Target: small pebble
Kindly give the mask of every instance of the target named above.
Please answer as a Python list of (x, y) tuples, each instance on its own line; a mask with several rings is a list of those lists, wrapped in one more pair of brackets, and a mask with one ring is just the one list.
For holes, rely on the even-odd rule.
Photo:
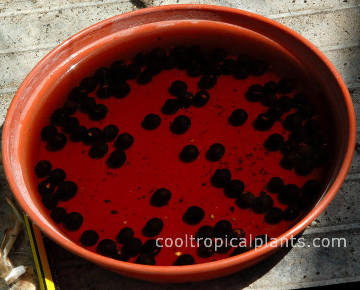
[(180, 256), (179, 256), (174, 263), (174, 266), (180, 266), (191, 265), (195, 263), (195, 261), (193, 257), (189, 254), (184, 254)]
[(223, 188), (227, 186), (230, 183), (231, 179), (231, 172), (227, 169), (217, 169), (211, 178), (211, 182), (214, 187), (219, 188)]
[(118, 149), (125, 150), (129, 149), (132, 145), (134, 141), (134, 137), (128, 133), (125, 132), (125, 133), (120, 134), (114, 144), (114, 147)]
[(180, 160), (186, 163), (188, 163), (192, 162), (197, 159), (199, 155), (199, 151), (195, 145), (188, 145), (184, 147), (179, 155)]
[(191, 126), (191, 122), (189, 118), (187, 116), (183, 115), (178, 115), (173, 121), (170, 127), (170, 131), (175, 134), (182, 134), (186, 132), (190, 127)]
[(237, 64), (235, 60), (230, 58), (229, 58), (225, 60), (224, 61), (222, 65), (222, 73), (225, 75), (230, 75), (234, 74), (235, 71), (237, 67)]
[(207, 160), (214, 162), (218, 161), (222, 158), (225, 153), (225, 146), (219, 143), (213, 143), (209, 148), (206, 153), (206, 156)]
[(42, 178), (48, 175), (50, 172), (52, 168), (52, 166), (50, 162), (46, 160), (40, 160), (35, 166), (34, 170), (37, 177)]
[(224, 191), (225, 195), (230, 198), (238, 198), (243, 192), (245, 187), (243, 182), (241, 180), (233, 179), (225, 186)]
[(146, 115), (144, 119), (141, 124), (144, 129), (149, 130), (153, 130), (159, 127), (161, 120), (160, 116), (151, 113), (151, 114)]
[(75, 231), (79, 229), (83, 223), (83, 217), (80, 213), (76, 212), (71, 212), (66, 215), (63, 221), (63, 224), (66, 230), (67, 229), (69, 231)]
[(185, 109), (191, 107), (191, 106), (193, 103), (193, 99), (194, 97), (192, 93), (188, 92), (183, 92), (178, 98), (178, 103), (180, 108)]
[(244, 124), (248, 118), (248, 115), (246, 111), (242, 109), (235, 109), (231, 114), (228, 119), (229, 124), (233, 126), (240, 126)]
[(187, 224), (191, 225), (195, 225), (201, 222), (205, 215), (205, 212), (200, 207), (196, 206), (192, 206), (188, 208), (183, 216), (183, 221)]
[(297, 93), (299, 94), (295, 94), (292, 101), (293, 101), (293, 107), (298, 109), (302, 106), (308, 103), (308, 96), (304, 93)]
[(161, 188), (156, 190), (150, 199), (150, 203), (152, 206), (159, 207), (166, 205), (167, 205), (171, 198), (171, 192), (168, 190), (164, 188)]
[(116, 149), (116, 150), (112, 152), (106, 162), (107, 165), (111, 168), (116, 169), (121, 167), (125, 162), (127, 157), (125, 153), (122, 149)]
[(159, 235), (162, 230), (164, 225), (163, 221), (159, 218), (152, 218), (147, 222), (142, 231), (145, 236), (148, 237), (153, 237)]
[(83, 232), (79, 240), (82, 245), (86, 247), (90, 247), (95, 245), (98, 241), (99, 240), (99, 236), (97, 232), (93, 230), (87, 230)]

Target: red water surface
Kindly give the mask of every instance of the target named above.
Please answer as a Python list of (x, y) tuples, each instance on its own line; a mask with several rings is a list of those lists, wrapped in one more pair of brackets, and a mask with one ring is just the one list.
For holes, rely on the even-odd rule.
[[(264, 112), (268, 109), (259, 103), (248, 102), (243, 96), (250, 85), (257, 83), (262, 85), (271, 80), (277, 81), (281, 78), (273, 73), (268, 73), (260, 77), (250, 77), (245, 80), (237, 80), (230, 76), (221, 76), (216, 86), (210, 90), (210, 101), (204, 108), (180, 109), (177, 114), (166, 116), (161, 113), (161, 107), (170, 96), (167, 89), (174, 80), (184, 80), (188, 85), (189, 91), (196, 94), (198, 78), (189, 78), (183, 70), (164, 71), (148, 85), (139, 85), (134, 81), (129, 81), (131, 92), (126, 98), (101, 100), (96, 98), (97, 103), (102, 103), (109, 107), (108, 117), (100, 122), (90, 121), (86, 114), (78, 112), (75, 115), (83, 126), (104, 128), (108, 124), (116, 124), (122, 133), (129, 132), (135, 139), (133, 146), (126, 151), (127, 162), (120, 169), (109, 169), (105, 163), (113, 149), (113, 142), (109, 143), (109, 151), (104, 158), (97, 160), (91, 159), (88, 155), (89, 147), (80, 143), (68, 142), (64, 149), (58, 152), (50, 152), (46, 150), (44, 142), (39, 141), (37, 160), (45, 159), (50, 161), (54, 168), (62, 168), (66, 171), (67, 179), (76, 182), (79, 189), (77, 195), (69, 202), (60, 202), (58, 206), (66, 208), (68, 212), (76, 211), (84, 215), (84, 223), (77, 232), (68, 232), (60, 225), (64, 233), (77, 243), (82, 232), (89, 229), (97, 230), (101, 239), (107, 238), (114, 239), (120, 230), (125, 226), (133, 228), (136, 236), (144, 242), (148, 239), (140, 233), (147, 220), (159, 216), (164, 222), (164, 227), (158, 238), (183, 238), (195, 234), (199, 227), (206, 225), (214, 226), (217, 221), (224, 219), (231, 221), (234, 228), (241, 228), (245, 230), (247, 238), (266, 233), (271, 237), (277, 237), (296, 223), (283, 221), (276, 225), (270, 225), (264, 222), (264, 215), (255, 213), (250, 210), (239, 209), (235, 204), (235, 200), (226, 197), (221, 189), (213, 187), (209, 179), (217, 168), (227, 168), (231, 171), (233, 179), (239, 179), (244, 182), (246, 191), (253, 192), (257, 197), (272, 177), (280, 176), (286, 184), (291, 183), (301, 186), (308, 180), (312, 178), (320, 179), (322, 172), (318, 169), (306, 177), (299, 177), (292, 171), (282, 169), (279, 164), (282, 155), (278, 152), (267, 152), (263, 145), (268, 136), (274, 133), (281, 133), (285, 138), (289, 135), (278, 121), (269, 131), (261, 132), (254, 130), (252, 124), (258, 114)], [(173, 247), (163, 248), (156, 258), (156, 265), (172, 265), (176, 258), (176, 252), (193, 254), (197, 263), (221, 259), (232, 253), (216, 254), (209, 258), (198, 258), (195, 247)], [(169, 189), (173, 195), (169, 204), (160, 208), (152, 207), (148, 201), (155, 190), (162, 187)], [(194, 205), (203, 208), (205, 212), (205, 218), (197, 225), (187, 225), (182, 221), (182, 217), (187, 208)], [(169, 129), (171, 122), (176, 116), (183, 114), (191, 118), (191, 127), (185, 134), (179, 135), (172, 134)], [(210, 162), (206, 160), (205, 153), (211, 144), (218, 142), (225, 146), (227, 152), (219, 162)], [(238, 108), (245, 109), (250, 117), (242, 127), (229, 126), (227, 120), (232, 111)], [(184, 146), (189, 144), (195, 144), (200, 152), (198, 159), (190, 163), (181, 162), (178, 156)], [(140, 126), (144, 116), (150, 113), (160, 114), (162, 121), (160, 127), (152, 131), (145, 130)], [(270, 194), (274, 200), (274, 206), (285, 209), (274, 194)], [(95, 251), (95, 246), (88, 249)]]

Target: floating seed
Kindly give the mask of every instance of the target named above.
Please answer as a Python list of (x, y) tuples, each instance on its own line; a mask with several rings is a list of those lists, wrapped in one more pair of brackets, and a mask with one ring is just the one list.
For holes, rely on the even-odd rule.
[(315, 166), (314, 162), (310, 159), (305, 159), (295, 165), (295, 173), (300, 176), (306, 176), (310, 174), (314, 170)]
[(155, 265), (156, 263), (155, 258), (151, 255), (145, 253), (140, 255), (136, 258), (135, 262), (136, 264), (151, 265)]
[(191, 122), (189, 118), (187, 116), (183, 115), (180, 115), (175, 118), (170, 127), (171, 132), (175, 134), (182, 134), (186, 132), (190, 127), (191, 126)]
[(235, 109), (231, 114), (228, 119), (229, 124), (233, 126), (240, 126), (244, 124), (248, 118), (248, 115), (246, 111), (242, 109)]
[(253, 206), (256, 197), (255, 196), (255, 195), (249, 192), (244, 192), (244, 193), (240, 195), (241, 196), (237, 198), (236, 203), (237, 206), (242, 209), (247, 209)]
[(282, 135), (278, 134), (274, 134), (270, 135), (266, 141), (265, 140), (264, 146), (267, 150), (273, 152), (281, 149), (284, 143), (284, 138)]
[(208, 90), (212, 88), (216, 85), (217, 81), (217, 77), (215, 74), (211, 73), (205, 73), (201, 78), (198, 84), (199, 89), (204, 90)]
[(227, 169), (217, 169), (214, 173), (212, 177), (211, 176), (211, 181), (212, 185), (218, 188), (223, 188), (227, 186), (230, 183), (231, 179), (231, 172)]
[(282, 191), (278, 194), (278, 198), (281, 203), (287, 205), (291, 204), (295, 202), (299, 199), (300, 195), (300, 189), (297, 185), (293, 184), (287, 184), (289, 185), (285, 185)]
[(99, 236), (96, 231), (92, 230), (87, 230), (83, 232), (79, 240), (82, 245), (86, 247), (94, 246), (98, 241), (99, 240)]
[(306, 94), (302, 93), (297, 93), (299, 94), (295, 94), (293, 98), (293, 107), (295, 108), (299, 108), (304, 105), (308, 103), (308, 96)]
[(264, 92), (269, 93), (273, 93), (271, 94), (277, 93), (278, 89), (278, 85), (277, 83), (273, 81), (268, 81), (270, 82), (265, 83), (264, 88)]
[(62, 223), (64, 219), (67, 214), (67, 210), (61, 207), (56, 207), (51, 211), (50, 216), (57, 224)]
[(196, 232), (195, 237), (197, 239), (203, 239), (210, 238), (210, 239), (214, 237), (214, 229), (210, 226), (209, 225), (205, 225), (205, 226), (200, 227), (198, 231)]
[(177, 99), (169, 99), (167, 100), (166, 100), (161, 110), (163, 114), (167, 115), (171, 115), (176, 113), (179, 109), (180, 107), (179, 100)]
[(76, 195), (78, 189), (77, 184), (71, 181), (63, 181), (58, 187), (56, 194), (61, 201), (67, 201), (71, 199)]
[(71, 212), (66, 215), (63, 221), (64, 228), (70, 231), (74, 231), (78, 230), (81, 226), (83, 222), (83, 217), (80, 213), (76, 212)]
[(195, 62), (190, 63), (187, 69), (186, 70), (188, 76), (193, 77), (198, 77), (202, 75), (204, 73), (205, 69), (204, 65), (198, 62), (193, 61)]
[(304, 185), (301, 190), (304, 195), (311, 195), (315, 196), (320, 194), (321, 190), (321, 183), (317, 180), (312, 179), (312, 180), (307, 181)]
[(53, 136), (57, 134), (58, 132), (56, 127), (51, 125), (47, 125), (49, 126), (45, 126), (41, 131), (41, 137), (42, 141), (47, 141)]
[[(66, 133), (71, 134), (75, 129), (79, 127), (79, 121), (78, 119), (74, 117), (69, 117), (71, 118), (66, 118), (62, 126), (62, 129), (64, 133)], [(50, 140), (48, 141), (51, 141), (51, 137)]]
[(283, 212), (280, 208), (272, 207), (265, 215), (265, 221), (269, 224), (276, 224), (280, 223), (283, 218)]
[(273, 199), (268, 195), (264, 192), (261, 192), (259, 197), (256, 197), (253, 203), (253, 205), (252, 207), (254, 212), (259, 213), (264, 213), (268, 211), (273, 205)]
[(184, 81), (178, 80), (177, 80), (173, 82), (168, 90), (171, 95), (178, 97), (180, 96), (187, 91), (187, 85)]
[(127, 255), (131, 257), (134, 257), (139, 254), (142, 248), (142, 243), (140, 239), (136, 238), (130, 238), (129, 240), (125, 241), (124, 245), (122, 249), (122, 252)]
[(145, 68), (138, 76), (136, 80), (138, 84), (144, 85), (149, 83), (151, 82), (154, 75), (152, 70), (149, 68)]
[(168, 190), (164, 188), (159, 188), (161, 189), (156, 190), (152, 196), (150, 200), (150, 203), (152, 206), (159, 207), (163, 206), (168, 204), (168, 203), (171, 198), (171, 192)]
[(293, 131), (292, 131), (289, 137), (289, 140), (294, 142), (295, 143), (300, 143), (304, 141), (307, 137), (307, 134), (304, 128), (302, 127), (301, 127), (297, 129)]
[(279, 120), (282, 116), (284, 112), (282, 106), (278, 103), (276, 103), (271, 105), (266, 113), (268, 116), (274, 120)]
[(123, 83), (119, 83), (113, 86), (113, 88), (112, 95), (116, 98), (120, 98), (118, 99), (125, 98), (130, 92), (131, 88), (129, 84), (125, 82), (121, 82)]
[(159, 218), (151, 218), (146, 224), (142, 231), (145, 236), (148, 237), (153, 237), (159, 234), (162, 230), (164, 225), (163, 221)]
[(197, 254), (198, 256), (203, 258), (207, 258), (213, 255), (215, 251), (215, 248), (212, 242), (209, 247), (203, 243), (200, 243), (200, 244), (197, 250)]
[(253, 127), (257, 130), (260, 131), (264, 131), (268, 130), (273, 126), (274, 122), (273, 118), (267, 113), (261, 113), (263, 114), (259, 114), (253, 123)]
[(321, 125), (319, 121), (314, 119), (310, 119), (312, 120), (309, 120), (305, 123), (304, 128), (308, 135), (313, 136), (319, 133), (321, 128)]
[(301, 211), (301, 210), (298, 205), (292, 204), (293, 205), (289, 205), (285, 210), (283, 214), (283, 219), (287, 221), (291, 221), (295, 219), (300, 215)]
[(50, 193), (46, 193), (42, 195), (42, 202), (46, 208), (50, 210), (55, 208), (56, 207), (58, 203), (58, 199), (57, 198), (54, 194)]
[(159, 127), (161, 120), (160, 116), (159, 116), (155, 114), (147, 114), (142, 122), (142, 127), (147, 130), (153, 130)]
[(53, 184), (49, 179), (48, 179), (41, 181), (38, 185), (38, 192), (42, 195), (49, 194), (53, 192), (55, 188), (54, 182)]
[(162, 246), (159, 240), (153, 239), (148, 239), (143, 245), (141, 251), (142, 253), (152, 255), (150, 256), (154, 256), (158, 255), (161, 250)]
[(66, 114), (64, 109), (61, 108), (54, 111), (50, 118), (50, 122), (54, 125), (59, 126), (63, 125), (68, 116)]
[(214, 61), (219, 63), (224, 61), (226, 58), (228, 54), (226, 50), (222, 48), (217, 48), (213, 51), (212, 56), (212, 58)]
[(199, 151), (195, 145), (188, 145), (184, 147), (179, 155), (180, 160), (186, 163), (189, 163), (195, 160), (196, 160), (199, 155)]
[(288, 78), (282, 78), (278, 83), (278, 92), (282, 94), (287, 94), (293, 91), (295, 87), (294, 81)]
[(264, 90), (262, 86), (258, 84), (253, 84), (255, 85), (250, 86), (248, 90), (245, 94), (245, 97), (248, 101), (253, 102), (257, 102), (261, 100), (263, 98), (264, 94)]
[(239, 228), (240, 229), (232, 229), (231, 234), (230, 232), (230, 237), (233, 238), (237, 239), (239, 242), (240, 240), (245, 238), (245, 232), (244, 230)]
[(215, 162), (221, 159), (225, 153), (225, 148), (222, 144), (218, 143), (213, 143), (209, 148), (206, 153), (206, 156), (207, 160), (214, 162)]
[(183, 109), (188, 108), (192, 105), (194, 96), (193, 95), (192, 93), (188, 92), (183, 92), (178, 98), (179, 107)]
[(99, 159), (104, 157), (108, 151), (108, 146), (103, 139), (98, 139), (94, 141), (88, 153), (89, 156), (94, 159)]
[(287, 96), (284, 96), (280, 97), (278, 102), (281, 108), (284, 113), (289, 112), (293, 106), (293, 102), (291, 98)]
[(128, 133), (122, 133), (124, 134), (120, 134), (114, 144), (114, 146), (115, 148), (124, 150), (129, 149), (132, 145), (134, 141), (134, 140), (133, 136)]
[(268, 69), (268, 64), (265, 62), (261, 60), (255, 60), (252, 64), (250, 70), (251, 74), (254, 76), (260, 76), (266, 73)]
[(232, 229), (232, 223), (227, 220), (221, 220), (217, 222), (214, 227), (214, 231), (215, 237), (221, 237), (230, 236)]
[(296, 153), (292, 152), (291, 152), (287, 154), (280, 160), (280, 166), (285, 169), (290, 170), (294, 168), (296, 164), (298, 159), (298, 155)]
[(72, 89), (68, 96), (68, 100), (72, 101), (78, 104), (80, 103), (81, 99), (87, 96), (88, 95), (86, 91), (79, 87), (74, 87), (76, 88)]
[(58, 151), (64, 148), (67, 142), (67, 138), (64, 134), (60, 133), (54, 134), (56, 135), (51, 136), (49, 140), (46, 149), (53, 152), (55, 151)]
[(110, 142), (114, 140), (117, 136), (119, 132), (118, 126), (111, 124), (105, 127), (102, 132), (102, 135), (106, 142)]
[(102, 68), (97, 69), (94, 75), (94, 76), (98, 82), (102, 85), (104, 84), (108, 84), (110, 80), (109, 73), (108, 74), (108, 69), (104, 67), (100, 67)]
[(240, 246), (236, 248), (230, 255), (230, 257), (231, 257), (242, 254), (249, 251), (250, 249), (251, 251), (251, 248), (242, 246)]
[(237, 64), (237, 65), (234, 70), (233, 75), (235, 79), (237, 79), (241, 80), (245, 79), (249, 76), (250, 72), (248, 67), (241, 65)]
[(91, 92), (95, 90), (98, 84), (98, 81), (96, 77), (92, 76), (88, 77), (85, 77), (80, 83), (80, 87), (87, 92)]
[(266, 188), (268, 192), (273, 193), (281, 193), (284, 188), (284, 184), (283, 180), (279, 177), (272, 177), (268, 183), (267, 182)]
[(192, 206), (188, 208), (183, 216), (183, 221), (187, 224), (191, 225), (195, 225), (201, 222), (205, 215), (205, 212), (200, 207), (196, 206)]
[(117, 252), (117, 246), (116, 242), (110, 239), (104, 239), (100, 241), (96, 248), (96, 251), (100, 254), (108, 257), (112, 257), (116, 256)]
[[(106, 84), (100, 86), (96, 93), (97, 97), (99, 97), (101, 99), (106, 99), (110, 98), (113, 94), (114, 89), (112, 85)], [(90, 109), (92, 110), (95, 108), (93, 107)]]
[(73, 130), (70, 136), (70, 140), (73, 142), (77, 142), (84, 141), (88, 134), (88, 132), (87, 128), (83, 126), (80, 126)]
[(116, 238), (116, 241), (121, 244), (123, 244), (127, 241), (133, 238), (134, 236), (134, 232), (131, 228), (127, 227), (124, 227), (118, 234)]
[(108, 108), (105, 105), (101, 104), (97, 104), (89, 113), (89, 118), (94, 121), (99, 121), (105, 118), (108, 112)]
[(112, 152), (106, 162), (106, 163), (109, 167), (114, 169), (119, 168), (125, 163), (127, 157), (126, 156), (125, 152), (121, 149), (116, 149), (116, 150)]
[(52, 168), (52, 166), (50, 162), (46, 160), (41, 160), (36, 164), (34, 169), (35, 171), (36, 176), (40, 178), (47, 176), (50, 172)]
[(293, 131), (300, 128), (302, 124), (302, 120), (299, 115), (295, 114), (291, 114), (289, 115), (288, 115), (282, 123), (282, 124), (284, 128), (285, 129), (289, 131)]
[(139, 74), (141, 70), (141, 66), (135, 63), (132, 63), (128, 65), (127, 69), (127, 73), (126, 77), (129, 81), (130, 80), (136, 79), (136, 78)]
[(174, 263), (174, 266), (180, 266), (191, 265), (195, 263), (195, 261), (193, 257), (189, 254), (184, 254), (180, 256), (179, 256)]
[(210, 98), (209, 92), (202, 90), (196, 93), (193, 99), (193, 105), (196, 107), (201, 107), (205, 106), (208, 102)]
[(240, 196), (243, 192), (245, 187), (244, 188), (244, 184), (241, 180), (233, 179), (235, 180), (231, 180), (225, 187), (224, 192), (227, 197), (232, 198), (236, 198)]
[(99, 140), (102, 136), (102, 130), (96, 127), (93, 127), (88, 130), (87, 131), (86, 138), (85, 136), (84, 143), (87, 145), (91, 145), (95, 143), (95, 141)]
[(215, 241), (216, 246), (215, 250), (217, 253), (224, 254), (228, 252), (232, 247), (231, 248), (230, 244), (226, 244), (226, 239), (221, 239), (217, 238)]
[(229, 58), (224, 61), (222, 65), (222, 73), (225, 75), (230, 75), (234, 74), (235, 70), (236, 70), (237, 64), (235, 60)]

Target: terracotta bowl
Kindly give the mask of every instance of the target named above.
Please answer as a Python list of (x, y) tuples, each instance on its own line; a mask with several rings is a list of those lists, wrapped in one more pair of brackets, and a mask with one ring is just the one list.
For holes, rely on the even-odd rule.
[[(344, 180), (350, 165), (354, 151), (356, 130), (353, 105), (344, 81), (331, 63), (314, 45), (292, 30), (276, 22), (252, 13), (224, 7), (201, 5), (176, 5), (150, 8), (123, 14), (98, 23), (78, 33), (58, 46), (39, 62), (26, 78), (15, 95), (7, 115), (3, 131), (2, 150), (5, 171), (12, 190), (21, 207), (46, 235), (68, 250), (103, 267), (129, 277), (158, 282), (182, 282), (206, 280), (228, 275), (253, 265), (264, 259), (280, 249), (281, 239), (287, 239), (298, 234), (320, 214), (335, 196)], [(299, 64), (306, 69), (323, 96), (320, 101), (328, 115), (334, 142), (332, 161), (326, 172), (328, 182), (324, 194), (308, 214), (289, 230), (280, 236), (274, 247), (265, 246), (240, 255), (212, 262), (181, 267), (169, 266), (148, 266), (118, 261), (92, 252), (71, 241), (55, 227), (35, 196), (31, 189), (30, 182), (32, 169), (29, 165), (34, 118), (41, 119), (40, 115), (49, 116), (49, 110), (55, 107), (61, 98), (60, 93), (49, 96), (54, 87), (66, 88), (70, 85), (69, 81), (78, 82), (90, 71), (114, 59), (121, 53), (125, 57), (153, 46), (158, 34), (167, 35), (161, 45), (168, 46), (174, 43), (190, 43), (195, 41), (208, 45), (217, 45), (221, 38), (221, 45), (234, 52), (238, 44), (248, 48), (252, 47), (268, 57), (275, 57), (278, 51), (291, 62)], [(273, 48), (268, 50), (262, 47)]]

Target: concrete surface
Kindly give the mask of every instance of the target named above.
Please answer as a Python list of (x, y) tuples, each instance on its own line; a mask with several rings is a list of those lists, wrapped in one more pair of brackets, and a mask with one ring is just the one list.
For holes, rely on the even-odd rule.
[[(65, 0), (61, 1), (51, 0), (0, 0), (0, 125), (3, 123), (7, 109), (15, 92), (25, 77), (41, 58), (57, 45), (80, 30), (102, 20), (118, 14), (136, 9), (135, 4), (139, 7), (180, 3), (197, 3), (222, 5), (250, 11), (269, 17), (295, 30), (319, 47), (333, 63), (342, 75), (352, 96), (358, 120), (360, 113), (360, 0), (352, 0), (301, 1), (295, 0), (280, 1), (266, 0), (251, 1), (239, 0), (230, 1), (222, 0), (186, 1), (181, 0), (127, 1), (104, 0), (98, 1)], [(355, 154), (349, 174), (339, 193), (324, 213), (307, 228), (302, 237), (308, 247), (286, 249), (256, 267), (234, 275), (208, 282), (179, 285), (159, 285), (128, 279), (106, 271), (65, 251), (52, 243), (52, 257), (56, 265), (57, 277), (61, 282), (61, 289), (96, 289), (135, 288), (208, 289), (238, 289), (246, 287), (253, 289), (288, 289), (360, 281), (360, 212), (358, 206), (360, 202), (360, 154)], [(0, 239), (2, 239), (4, 230), (10, 226), (10, 213), (3, 196), (11, 196), (2, 167), (0, 167)], [(33, 265), (31, 253), (27, 241), (27, 237), (23, 235), (15, 247), (11, 257), (15, 264)], [(345, 238), (347, 247), (311, 247), (313, 239), (318, 237), (335, 238)], [(1, 280), (0, 289), (7, 289)]]

